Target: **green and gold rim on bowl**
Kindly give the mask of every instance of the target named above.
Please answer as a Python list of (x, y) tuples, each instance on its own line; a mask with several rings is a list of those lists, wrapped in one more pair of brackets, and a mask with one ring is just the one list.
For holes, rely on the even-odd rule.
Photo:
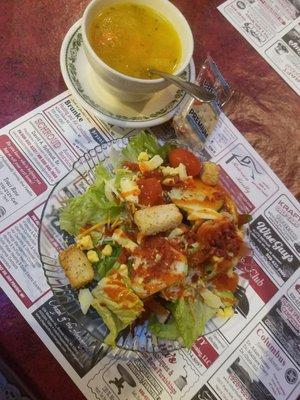
[[(81, 29), (81, 19), (71, 27), (64, 40), (61, 51), (61, 69), (66, 84), (76, 99), (81, 102), (83, 106), (87, 108), (89, 112), (94, 112), (100, 118), (102, 118), (108, 122), (121, 126), (128, 126), (131, 122), (133, 127), (142, 127), (158, 125), (166, 121), (172, 117), (181, 103), (188, 98), (183, 90), (178, 89), (167, 104), (160, 109), (150, 114), (141, 113), (131, 116), (113, 112), (103, 107), (99, 104), (87, 94), (81, 82), (78, 77), (78, 66), (77, 64), (79, 52), (82, 51), (83, 43)], [(182, 79), (191, 80), (195, 79), (195, 69), (193, 61), (191, 62), (181, 75)]]

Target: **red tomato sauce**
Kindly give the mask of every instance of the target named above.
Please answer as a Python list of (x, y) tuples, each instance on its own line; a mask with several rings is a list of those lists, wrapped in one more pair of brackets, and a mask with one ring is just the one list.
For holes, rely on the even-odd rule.
[(129, 161), (125, 161), (123, 164), (123, 166), (127, 168), (132, 171), (137, 172), (140, 170), (139, 167), (138, 163), (131, 162)]
[(139, 179), (137, 183), (140, 190), (139, 200), (139, 204), (145, 205), (148, 206), (160, 205), (165, 203), (164, 199), (163, 198), (163, 192), (161, 184), (159, 180), (159, 179), (153, 177), (151, 178), (143, 178)]
[(120, 278), (119, 280), (118, 278), (110, 280), (108, 285), (103, 287), (103, 290), (110, 299), (117, 302), (121, 302), (123, 308), (130, 308), (130, 306), (136, 302), (136, 295), (130, 292), (121, 280), (120, 281), (121, 278), (119, 274), (118, 275)]
[(144, 178), (156, 178), (157, 180), (161, 180), (163, 178), (163, 174), (159, 171), (158, 170), (154, 170), (152, 171), (145, 171), (143, 174)]
[(118, 262), (121, 264), (126, 264), (127, 260), (129, 255), (126, 249), (124, 248), (122, 248), (121, 252), (118, 258)]
[(204, 273), (204, 267), (203, 263), (211, 257), (211, 255), (209, 251), (200, 249), (202, 250), (198, 250), (194, 253), (188, 255), (188, 264), (191, 268), (192, 267), (199, 269), (202, 272)]
[(218, 275), (212, 279), (212, 283), (215, 285), (216, 289), (221, 291), (226, 290), (233, 292), (236, 290), (238, 282), (238, 278), (237, 274), (235, 274), (231, 277), (228, 277), (227, 274), (220, 274)]
[(181, 259), (181, 254), (172, 247), (168, 240), (160, 236), (146, 237), (142, 244), (134, 253), (138, 257), (147, 261), (147, 266), (143, 265), (132, 271), (132, 276), (144, 276), (144, 281), (146, 282), (152, 279), (157, 278), (166, 282), (174, 281), (174, 273), (170, 273), (170, 268), (174, 261)]

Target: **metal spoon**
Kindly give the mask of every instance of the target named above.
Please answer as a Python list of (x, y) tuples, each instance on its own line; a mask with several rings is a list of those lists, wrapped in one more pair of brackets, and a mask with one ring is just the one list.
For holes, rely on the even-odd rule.
[(193, 83), (185, 81), (177, 76), (156, 70), (152, 69), (148, 71), (152, 74), (155, 74), (160, 76), (164, 78), (166, 80), (174, 84), (182, 89), (198, 100), (205, 103), (209, 103), (213, 101), (216, 97), (214, 94), (207, 90)]

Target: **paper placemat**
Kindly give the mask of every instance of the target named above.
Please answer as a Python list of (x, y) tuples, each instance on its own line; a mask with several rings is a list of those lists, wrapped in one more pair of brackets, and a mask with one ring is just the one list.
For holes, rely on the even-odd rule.
[(224, 16), (243, 36), (258, 52), (295, 91), (299, 96), (300, 92), (300, 0), (228, 0), (217, 8)]
[[(235, 400), (246, 399), (294, 400), (300, 394), (300, 351), (299, 323), (300, 319), (300, 272), (299, 267), (300, 245), (300, 212), (298, 202), (238, 131), (226, 116), (222, 115), (205, 151), (205, 157), (219, 163), (222, 169), (222, 182), (233, 195), (238, 203), (254, 217), (251, 223), (251, 242), (254, 249), (253, 257), (243, 261), (250, 274), (250, 281), (245, 293), (243, 308), (219, 330), (198, 340), (190, 351), (184, 349), (168, 354), (138, 354), (135, 359), (117, 358), (101, 351), (101, 346), (90, 335), (84, 335), (80, 327), (70, 319), (54, 298), (46, 283), (37, 249), (38, 230), (43, 206), (52, 188), (71, 168), (75, 160), (85, 152), (106, 141), (134, 133), (132, 130), (108, 126), (79, 107), (69, 92), (65, 92), (2, 129), (0, 133), (0, 282), (2, 288), (47, 347), (88, 399), (135, 399), (142, 400), (163, 399)], [(172, 134), (169, 126), (165, 125), (154, 129), (165, 130), (165, 134)], [(121, 376), (122, 371), (131, 376), (130, 384)]]

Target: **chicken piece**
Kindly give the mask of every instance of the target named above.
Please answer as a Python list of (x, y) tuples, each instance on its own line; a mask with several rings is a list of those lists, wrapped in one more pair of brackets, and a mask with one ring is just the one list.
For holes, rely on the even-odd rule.
[(217, 186), (214, 187), (203, 183), (200, 179), (194, 179), (194, 187), (186, 189), (184, 188), (173, 188), (169, 193), (170, 198), (175, 205), (188, 213), (188, 220), (207, 219), (216, 219), (220, 217), (220, 215), (217, 211), (224, 205), (224, 199), (225, 195), (223, 189)]
[(143, 209), (137, 211), (134, 215), (134, 220), (140, 231), (145, 235), (155, 235), (155, 234), (173, 229), (179, 225), (182, 221), (182, 215), (177, 207), (173, 204), (167, 204), (165, 205), (161, 205), (150, 207)]
[(130, 279), (131, 279), (131, 286), (140, 298), (145, 298), (183, 280), (187, 272), (187, 260), (184, 254), (173, 247), (167, 239), (159, 236), (148, 236), (134, 253)]
[(187, 205), (192, 205), (196, 207), (209, 208), (215, 210), (219, 210), (223, 206), (225, 194), (223, 189), (217, 186), (214, 187), (203, 183), (200, 179), (194, 179), (194, 187), (186, 189), (184, 188), (175, 188), (170, 191), (169, 195), (173, 202), (175, 204), (179, 207)]
[(94, 271), (92, 265), (83, 251), (79, 249), (74, 245), (72, 245), (67, 248), (59, 253), (59, 261), (61, 265), (64, 270), (66, 275), (69, 280), (70, 284), (73, 288), (80, 288), (84, 286), (92, 281), (94, 277)]

